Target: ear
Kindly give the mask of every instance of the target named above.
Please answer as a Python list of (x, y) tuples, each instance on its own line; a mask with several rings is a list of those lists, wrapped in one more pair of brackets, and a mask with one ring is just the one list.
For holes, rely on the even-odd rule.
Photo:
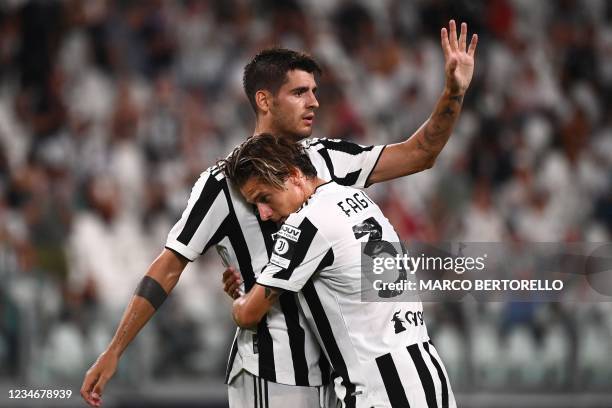
[(268, 113), (272, 104), (272, 95), (269, 91), (265, 90), (260, 90), (256, 92), (255, 97), (255, 101), (259, 110), (260, 110), (264, 113)]
[(296, 186), (301, 186), (304, 184), (304, 180), (303, 173), (296, 167), (292, 167), (290, 171), (289, 181)]

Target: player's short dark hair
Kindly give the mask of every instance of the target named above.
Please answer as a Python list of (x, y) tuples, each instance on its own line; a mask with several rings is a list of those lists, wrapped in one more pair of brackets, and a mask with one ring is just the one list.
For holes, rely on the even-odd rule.
[(285, 82), (287, 72), (297, 69), (313, 74), (320, 75), (322, 71), (317, 62), (310, 56), (304, 53), (282, 48), (269, 48), (261, 51), (245, 66), (243, 76), (243, 87), (249, 101), (253, 109), (257, 114), (257, 107), (255, 99), (256, 92), (260, 90), (266, 90), (275, 94)]
[(303, 146), (288, 138), (275, 136), (268, 133), (263, 133), (251, 137), (237, 147), (227, 159), (221, 160), (220, 164), (225, 174), (231, 182), (239, 188), (243, 186), (250, 178), (255, 177), (267, 184), (281, 189), (295, 168), (299, 169), (306, 177), (311, 178), (316, 176), (317, 172)]

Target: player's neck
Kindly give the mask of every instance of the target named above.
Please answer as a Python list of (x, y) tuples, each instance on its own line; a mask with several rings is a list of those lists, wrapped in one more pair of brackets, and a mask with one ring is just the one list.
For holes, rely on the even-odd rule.
[(271, 134), (277, 136), (290, 138), (292, 140), (297, 142), (305, 137), (277, 129), (270, 121), (265, 118), (259, 117), (256, 121), (256, 125), (253, 134), (254, 135), (265, 133)]
[(308, 199), (316, 190), (319, 186), (326, 183), (326, 181), (316, 176), (314, 178), (308, 179), (306, 181), (304, 187), (305, 187), (306, 199)]

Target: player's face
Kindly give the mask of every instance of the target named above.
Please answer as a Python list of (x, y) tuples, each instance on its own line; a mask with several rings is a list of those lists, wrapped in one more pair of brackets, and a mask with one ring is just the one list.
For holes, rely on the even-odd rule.
[(315, 94), (317, 89), (315, 79), (313, 74), (300, 70), (296, 70), (287, 71), (286, 78), (287, 80), (273, 97), (270, 112), (272, 116), (273, 133), (292, 136), (299, 140), (310, 136), (312, 132), (312, 128), (315, 115), (315, 110), (320, 106)]
[(304, 202), (306, 198), (303, 189), (300, 188), (300, 184), (295, 177), (291, 176), (284, 184), (284, 188), (280, 189), (275, 186), (270, 185), (258, 178), (252, 177), (242, 186), (240, 190), (242, 194), (249, 203), (255, 204), (262, 220), (271, 220), (278, 223), (285, 221), (289, 215), (297, 210)]

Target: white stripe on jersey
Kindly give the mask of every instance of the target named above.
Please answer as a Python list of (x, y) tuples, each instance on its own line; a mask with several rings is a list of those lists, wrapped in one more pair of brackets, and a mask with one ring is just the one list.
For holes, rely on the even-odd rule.
[(367, 253), (369, 246), (397, 252), (395, 247), (387, 243), (399, 242), (400, 238), (379, 208), (364, 192), (330, 182), (320, 186), (299, 211), (289, 216), (277, 235), (277, 245), (269, 263), (258, 278), (258, 283), (295, 292), (305, 315), (333, 368), (341, 377), (335, 381), (337, 394), (347, 407), (396, 406), (407, 406), (408, 401), (416, 401), (416, 406), (431, 407), (448, 406), (448, 393), (452, 393), (446, 380), (446, 396), (443, 401), (442, 362), (437, 359), (438, 369), (422, 344), (429, 341), (423, 318), (422, 302), (395, 302), (385, 301), (366, 303), (361, 302), (361, 277), (362, 243), (366, 243), (362, 252)]
[[(247, 204), (237, 191), (229, 185), (218, 167), (214, 166), (204, 171), (193, 188), (186, 208), (181, 217), (169, 233), (165, 246), (192, 260), (214, 245), (222, 244), (234, 258), (235, 266), (240, 270), (246, 290), (250, 289), (259, 273), (267, 263), (272, 252), (273, 240), (272, 235), (278, 229), (274, 223), (261, 221), (257, 216), (255, 208)], [(256, 333), (249, 330), (238, 330), (230, 355), (226, 380), (230, 381), (234, 374), (244, 369), (269, 381), (292, 385), (319, 385), (327, 383), (329, 367), (326, 359), (321, 357), (319, 345), (299, 309), (294, 296), (288, 294), (280, 297), (279, 301), (260, 324)], [(384, 146), (362, 146), (348, 142), (324, 139), (312, 139), (303, 142), (311, 160), (321, 178), (363, 187), (375, 166)]]
[[(229, 207), (224, 195), (220, 194), (222, 191), (222, 184), (213, 177), (210, 177), (210, 168), (206, 172), (202, 173), (192, 189), (187, 206), (178, 222), (173, 227), (168, 236), (166, 246), (178, 252), (191, 261), (198, 257), (203, 250), (204, 246), (189, 244), (192, 240), (198, 243), (206, 243), (211, 240), (213, 234), (217, 231), (224, 220), (229, 214)], [(189, 234), (182, 234), (185, 229), (187, 222), (191, 222), (191, 230)], [(197, 223), (193, 223), (196, 213), (201, 213), (202, 219), (197, 218)], [(206, 188), (206, 192), (202, 191)]]

